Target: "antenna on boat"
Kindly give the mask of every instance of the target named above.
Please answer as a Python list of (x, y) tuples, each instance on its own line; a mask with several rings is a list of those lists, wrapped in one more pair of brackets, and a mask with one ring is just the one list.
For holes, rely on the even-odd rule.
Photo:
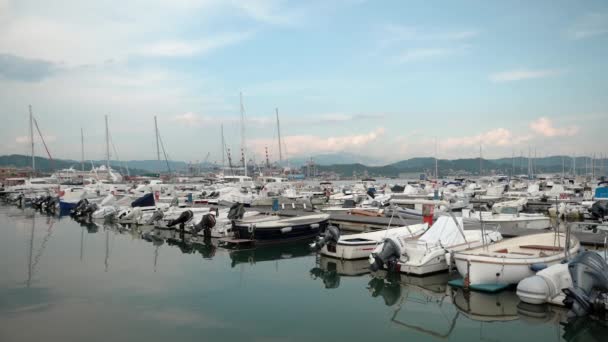
[(35, 174), (35, 169), (36, 171), (35, 164), (35, 160), (34, 139), (34, 135), (33, 120), (32, 107), (33, 106), (29, 105), (29, 111), (30, 131), (31, 152), (32, 164), (32, 174)]

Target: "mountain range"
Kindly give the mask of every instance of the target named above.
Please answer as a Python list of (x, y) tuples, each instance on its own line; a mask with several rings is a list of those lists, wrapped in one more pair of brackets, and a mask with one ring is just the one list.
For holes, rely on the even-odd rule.
[[(362, 175), (366, 173), (371, 176), (396, 177), (404, 173), (418, 173), (425, 172), (433, 174), (435, 169), (435, 158), (430, 157), (412, 158), (385, 165), (378, 165), (378, 161), (370, 158), (349, 154), (326, 154), (311, 157), (315, 162), (318, 172), (333, 172), (343, 176)], [(128, 165), (130, 174), (137, 175), (167, 172), (167, 163), (172, 171), (187, 171), (189, 166), (200, 167), (181, 161), (133, 160), (125, 162), (110, 161), (111, 167), (125, 173)], [(528, 158), (517, 157), (515, 158), (481, 159), (482, 174), (498, 173), (507, 174), (528, 174)], [(479, 174), (480, 166), (480, 158), (458, 159), (451, 160), (441, 159), (437, 161), (438, 170), (440, 175), (470, 174)], [(531, 160), (534, 167), (535, 173), (561, 173), (563, 168), (566, 172), (572, 170), (572, 157), (551, 156)], [(41, 157), (35, 157), (36, 167), (39, 171), (48, 172), (73, 167), (80, 170), (81, 165), (79, 161), (58, 159), (51, 160)], [(29, 167), (31, 163), (31, 157), (23, 155), (0, 156), (0, 166)], [(577, 174), (582, 174), (587, 170), (585, 166), (591, 164), (589, 157), (576, 157)], [(291, 166), (306, 166), (307, 158), (289, 159)], [(92, 165), (98, 166), (104, 165), (105, 161), (86, 161), (84, 165), (85, 170), (90, 170)], [(605, 159), (604, 163), (596, 161), (596, 172), (601, 171), (605, 172), (608, 167), (602, 167), (607, 164)], [(213, 166), (210, 162), (199, 166), (204, 169)]]

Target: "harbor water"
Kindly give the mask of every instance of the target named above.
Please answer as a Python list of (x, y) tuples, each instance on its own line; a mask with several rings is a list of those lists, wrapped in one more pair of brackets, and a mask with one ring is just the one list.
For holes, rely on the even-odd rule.
[(30, 210), (0, 205), (0, 341), (267, 341), (500, 341), (606, 341), (608, 330), (607, 323), (587, 318), (568, 323), (565, 309), (549, 306), (532, 306), (521, 303), (512, 290), (497, 294), (465, 293), (447, 286), (448, 274), (439, 274), (424, 278), (367, 273), (368, 261), (345, 262), (316, 256), (303, 244), (234, 251), (218, 247), (213, 240), (192, 245), (186, 236), (167, 232), (165, 240), (150, 241), (140, 238), (146, 229), (99, 223), (80, 224), (69, 217), (50, 217)]

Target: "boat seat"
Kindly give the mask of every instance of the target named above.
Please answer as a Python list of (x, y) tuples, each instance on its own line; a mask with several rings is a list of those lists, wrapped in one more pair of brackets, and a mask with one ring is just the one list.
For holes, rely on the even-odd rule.
[(532, 256), (535, 255), (531, 253), (517, 252), (513, 251), (509, 252), (510, 251), (506, 248), (502, 249), (500, 249), (493, 252), (495, 253), (499, 253), (510, 254), (521, 255)]
[(547, 251), (563, 251), (564, 249), (563, 247), (546, 245), (520, 245), (519, 247), (523, 249), (533, 249)]

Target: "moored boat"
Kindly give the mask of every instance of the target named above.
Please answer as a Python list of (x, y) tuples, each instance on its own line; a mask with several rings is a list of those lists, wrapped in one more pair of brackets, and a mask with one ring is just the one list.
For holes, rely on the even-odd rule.
[(501, 241), (489, 246), (484, 246), (454, 253), (453, 255), (458, 271), (465, 279), (465, 283), (471, 285), (507, 285), (519, 283), (522, 279), (534, 275), (533, 265), (540, 265), (544, 267), (559, 263), (569, 255), (573, 255), (577, 253), (580, 247), (579, 241), (573, 235), (568, 243), (565, 233), (548, 232), (523, 236)]
[(289, 218), (260, 221), (251, 220), (235, 221), (233, 225), (234, 237), (239, 239), (254, 240), (256, 244), (281, 243), (302, 240), (309, 240), (315, 237), (327, 227), (330, 215), (326, 214), (315, 214)]

